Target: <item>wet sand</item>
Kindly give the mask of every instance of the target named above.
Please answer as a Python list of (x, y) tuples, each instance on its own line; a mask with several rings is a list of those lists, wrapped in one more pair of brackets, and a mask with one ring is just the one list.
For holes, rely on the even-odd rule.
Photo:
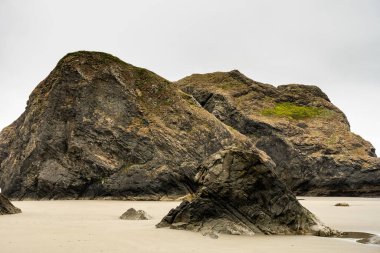
[[(90, 201), (16, 201), (12, 203), (23, 210), (23, 214), (0, 216), (0, 253), (53, 253), (68, 252), (72, 253), (121, 252), (161, 252), (165, 253), (176, 252), (224, 252), (235, 253), (244, 252), (267, 253), (271, 252), (292, 253), (318, 252), (331, 253), (342, 252), (346, 253), (361, 252), (380, 252), (380, 246), (358, 243), (353, 239), (346, 239), (326, 238), (311, 236), (256, 236), (250, 237), (221, 235), (218, 240), (205, 237), (198, 233), (166, 229), (156, 229), (154, 225), (172, 208), (179, 204), (178, 202)], [(334, 198), (300, 197), (302, 204), (317, 215), (323, 222), (331, 227), (344, 231), (350, 231), (380, 234), (380, 198), (373, 199), (361, 198)], [(133, 221), (121, 220), (117, 218), (130, 207), (146, 210), (154, 219), (146, 221)], [(348, 202), (350, 207), (337, 207), (333, 205), (339, 202)]]

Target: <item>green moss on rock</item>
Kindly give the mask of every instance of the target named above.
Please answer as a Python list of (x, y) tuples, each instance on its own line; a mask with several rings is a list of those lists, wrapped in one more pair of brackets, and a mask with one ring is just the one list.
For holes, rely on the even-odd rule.
[(317, 117), (318, 116), (324, 115), (327, 111), (326, 109), (322, 108), (307, 106), (302, 106), (289, 102), (286, 102), (282, 103), (278, 103), (272, 108), (268, 108), (261, 111), (262, 115), (267, 116), (271, 116), (284, 117), (292, 119), (298, 120)]

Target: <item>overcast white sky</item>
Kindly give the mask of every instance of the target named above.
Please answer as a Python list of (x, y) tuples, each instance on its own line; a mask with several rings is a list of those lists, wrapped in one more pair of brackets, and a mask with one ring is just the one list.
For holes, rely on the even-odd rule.
[(256, 1), (232, 0), (228, 1), (182, 0), (142, 0), (128, 1), (64, 0), (0, 0), (0, 128), (7, 126), (23, 112), (29, 95), (35, 86), (48, 75), (59, 59), (69, 52), (80, 50), (93, 50), (111, 53), (131, 64), (147, 68), (170, 80), (176, 80), (191, 74), (237, 69), (255, 80), (277, 85), (292, 83), (314, 84), (322, 88), (334, 103), (346, 113), (354, 132), (359, 134), (380, 149), (380, 1), (374, 0), (269, 0)]

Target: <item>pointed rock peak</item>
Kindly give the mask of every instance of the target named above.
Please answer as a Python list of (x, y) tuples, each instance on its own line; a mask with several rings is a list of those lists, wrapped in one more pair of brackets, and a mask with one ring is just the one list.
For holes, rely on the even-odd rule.
[(66, 64), (81, 61), (79, 62), (83, 62), (85, 61), (91, 63), (103, 63), (107, 64), (116, 63), (121, 63), (126, 64), (125, 62), (114, 56), (110, 54), (102, 52), (90, 51), (76, 51), (78, 52), (73, 52), (66, 55), (59, 61), (58, 65), (62, 64)]
[[(77, 91), (77, 92), (87, 86), (91, 86), (97, 89), (101, 86), (113, 86), (117, 85), (121, 86), (123, 92), (136, 93), (140, 93), (146, 91), (149, 95), (157, 90), (162, 90), (169, 85), (169, 81), (146, 69), (134, 66), (125, 62), (114, 56), (103, 52), (80, 51), (69, 53), (60, 60), (57, 65), (45, 80), (43, 80), (31, 94), (28, 104), (29, 106), (34, 100), (43, 101), (46, 99), (35, 99), (41, 97), (45, 98), (54, 91), (61, 93), (60, 96), (65, 96), (72, 93), (63, 91), (69, 89)], [(83, 92), (91, 92), (89, 89)]]
[(235, 69), (236, 70), (233, 70), (229, 72), (228, 72), (230, 76), (236, 80), (241, 82), (245, 84), (248, 84), (257, 83), (257, 82), (249, 78), (243, 74), (239, 71)]
[(78, 52), (73, 52), (66, 55), (59, 61), (52, 73), (56, 73), (59, 77), (63, 76), (67, 77), (70, 73), (70, 79), (74, 78), (74, 81), (79, 81), (80, 78), (87, 79), (91, 79), (95, 77), (99, 77), (103, 79), (107, 76), (113, 76), (117, 79), (124, 77), (128, 80), (137, 79), (144, 83), (150, 80), (167, 83), (167, 80), (152, 72), (144, 68), (137, 67), (131, 64), (127, 63), (116, 57), (110, 54), (102, 52), (86, 51), (76, 51)]

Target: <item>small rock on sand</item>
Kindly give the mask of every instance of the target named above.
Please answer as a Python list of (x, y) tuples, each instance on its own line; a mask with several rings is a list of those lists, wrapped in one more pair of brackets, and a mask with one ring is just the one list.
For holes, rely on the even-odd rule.
[(120, 219), (127, 220), (147, 220), (151, 219), (151, 215), (150, 217), (145, 211), (141, 210), (136, 211), (134, 208), (130, 208), (124, 213), (120, 216)]
[(364, 238), (360, 240), (357, 241), (357, 242), (365, 244), (373, 244), (380, 245), (380, 236), (374, 235), (372, 237), (368, 238)]
[(340, 206), (347, 207), (350, 205), (348, 203), (342, 202), (340, 203), (336, 203), (335, 206)]

